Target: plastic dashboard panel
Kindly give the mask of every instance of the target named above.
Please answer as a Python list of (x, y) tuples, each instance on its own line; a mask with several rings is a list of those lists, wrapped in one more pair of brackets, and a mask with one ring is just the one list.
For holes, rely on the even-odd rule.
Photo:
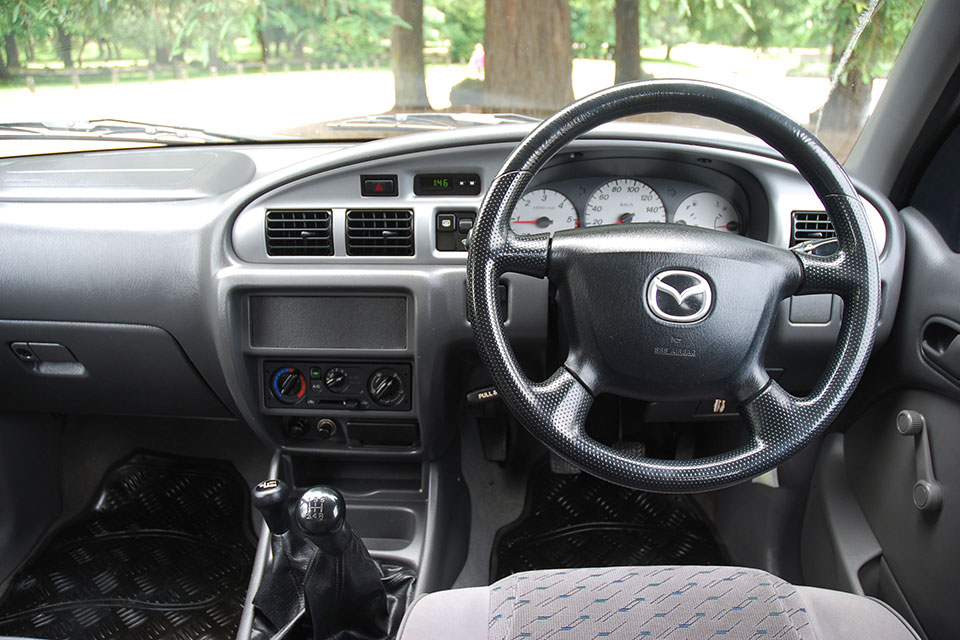
[[(169, 334), (203, 381), (231, 414), (253, 427), (264, 439), (294, 451), (303, 449), (278, 437), (278, 418), (261, 410), (258, 361), (283, 358), (393, 360), (412, 363), (416, 389), (409, 417), (418, 420), (423, 438), (418, 449), (406, 451), (360, 451), (331, 446), (329, 455), (435, 457), (451, 440), (460, 409), (459, 389), (435, 381), (450, 380), (474, 348), (465, 305), (465, 252), (437, 252), (433, 243), (434, 214), (439, 210), (478, 208), (481, 197), (423, 197), (412, 194), (413, 174), (455, 170), (480, 174), (485, 188), (506, 156), (530, 128), (509, 125), (404, 136), (365, 144), (231, 146), (203, 169), (216, 175), (242, 165), (242, 179), (183, 181), (184, 189), (168, 188), (163, 197), (145, 201), (132, 189), (105, 189), (93, 203), (82, 181), (59, 189), (52, 199), (39, 188), (0, 184), (0, 256), (2, 320), (123, 323), (158, 327)], [(699, 166), (702, 157), (740, 186), (751, 182), (766, 195), (766, 239), (785, 247), (789, 237), (790, 210), (820, 208), (818, 200), (794, 170), (769, 149), (745, 137), (664, 126), (612, 125), (592, 132), (571, 146), (570, 153), (583, 152), (577, 163), (599, 157)], [(359, 293), (406, 296), (410, 317), (406, 350), (351, 349), (254, 347), (250, 341), (245, 305), (249, 295), (355, 295)], [(269, 206), (333, 208), (335, 255), (321, 258), (267, 258), (263, 238), (263, 212)], [(342, 211), (351, 208), (412, 208), (415, 221), (416, 255), (398, 258), (346, 256), (342, 241)], [(531, 352), (542, 351), (547, 330), (547, 282), (533, 278), (509, 276), (507, 331), (513, 341)], [(886, 240), (881, 268), (886, 296), (880, 339), (895, 314), (903, 250), (902, 227), (888, 203), (872, 195), (888, 224), (872, 211), (871, 227)], [(197, 166), (196, 154), (211, 154), (206, 147), (108, 153), (98, 157), (103, 171), (125, 166), (146, 152), (159, 167)], [(775, 341), (795, 345), (830, 344), (830, 326), (792, 326), (783, 319)], [(398, 198), (360, 198), (359, 174), (397, 173), (401, 184)], [(26, 162), (34, 170), (50, 169), (45, 179), (55, 180), (58, 171), (72, 166), (62, 157), (4, 160), (0, 169), (8, 175)], [(156, 185), (169, 184), (170, 172), (159, 172)], [(141, 172), (142, 189), (149, 191), (152, 177)], [(81, 165), (90, 154), (76, 154), (72, 163)], [(750, 205), (753, 217), (765, 207)], [(750, 230), (761, 228), (751, 219)]]

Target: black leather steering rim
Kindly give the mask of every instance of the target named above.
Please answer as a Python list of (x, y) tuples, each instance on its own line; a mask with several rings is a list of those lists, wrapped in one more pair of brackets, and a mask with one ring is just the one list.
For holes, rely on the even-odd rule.
[[(687, 492), (720, 488), (763, 473), (793, 456), (826, 428), (846, 403), (860, 378), (872, 350), (879, 313), (880, 283), (877, 255), (859, 196), (840, 165), (815, 137), (783, 113), (746, 94), (711, 83), (684, 81), (648, 81), (617, 85), (573, 103), (539, 125), (513, 151), (488, 189), (471, 236), (467, 268), (468, 298), (477, 348), (504, 401), (522, 424), (551, 450), (585, 471), (609, 481), (633, 488), (663, 492)], [(592, 390), (564, 365), (544, 382), (532, 382), (521, 370), (500, 321), (497, 287), (503, 274), (511, 272), (547, 277), (551, 258), (551, 241), (549, 235), (518, 236), (509, 229), (509, 218), (532, 178), (562, 147), (590, 129), (619, 118), (649, 112), (683, 112), (716, 118), (737, 126), (767, 142), (795, 166), (819, 196), (835, 225), (840, 251), (827, 258), (790, 251), (796, 274), (785, 268), (779, 295), (834, 292), (845, 301), (841, 329), (833, 357), (811, 395), (801, 398), (789, 394), (756, 365), (746, 382), (739, 410), (751, 432), (750, 441), (741, 448), (716, 456), (687, 460), (665, 460), (631, 456), (594, 441), (583, 429), (593, 398)]]

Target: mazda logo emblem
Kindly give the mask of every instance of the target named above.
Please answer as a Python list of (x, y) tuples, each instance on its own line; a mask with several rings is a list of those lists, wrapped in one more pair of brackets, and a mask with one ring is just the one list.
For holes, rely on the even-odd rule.
[(693, 323), (705, 317), (712, 308), (712, 292), (709, 282), (700, 274), (690, 271), (678, 269), (664, 270), (655, 275), (648, 284), (646, 297), (649, 309), (659, 319), (677, 323)]

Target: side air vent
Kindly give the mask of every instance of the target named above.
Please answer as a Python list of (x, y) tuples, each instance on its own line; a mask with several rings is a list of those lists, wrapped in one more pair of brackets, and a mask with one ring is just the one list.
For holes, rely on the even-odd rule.
[(414, 254), (413, 216), (410, 210), (349, 210), (346, 215), (346, 246), (348, 255), (359, 256), (406, 256)]
[(792, 216), (792, 223), (791, 246), (803, 241), (836, 238), (836, 232), (833, 224), (826, 212), (818, 211), (793, 211)]
[(267, 253), (271, 256), (324, 256), (333, 255), (333, 246), (331, 226), (331, 214), (329, 210), (271, 210), (267, 212), (265, 225)]

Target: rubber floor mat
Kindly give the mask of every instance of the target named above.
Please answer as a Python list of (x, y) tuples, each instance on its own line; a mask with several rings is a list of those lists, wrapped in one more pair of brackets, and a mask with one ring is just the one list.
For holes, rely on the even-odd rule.
[(534, 470), (530, 477), (524, 511), (517, 520), (503, 527), (497, 534), (491, 559), (491, 582), (512, 574), (529, 570), (584, 567), (703, 564), (707, 565), (728, 564), (725, 552), (713, 533), (712, 526), (697, 502), (690, 495), (664, 495), (632, 490), (611, 484), (584, 473), (573, 475), (554, 474), (544, 462)]
[(45, 547), (17, 573), (0, 605), (0, 635), (42, 638), (89, 640), (231, 639), (236, 635), (251, 568), (254, 549), (249, 514), (249, 494), (244, 482), (231, 463), (137, 453), (112, 468), (104, 478), (92, 506), (54, 533)]

